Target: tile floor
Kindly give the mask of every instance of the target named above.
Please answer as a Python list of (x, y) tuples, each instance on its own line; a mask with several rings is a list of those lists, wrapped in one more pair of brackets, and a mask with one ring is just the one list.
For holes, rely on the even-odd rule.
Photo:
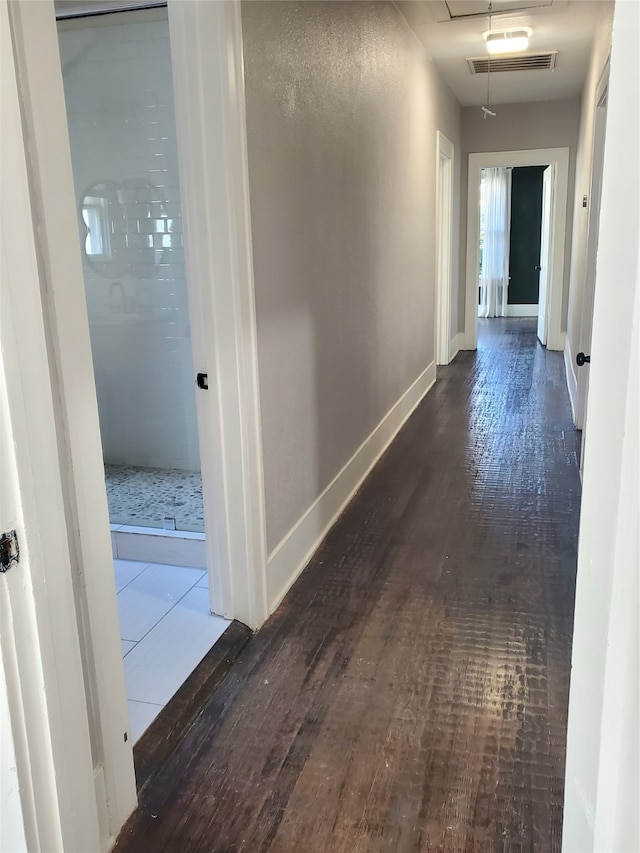
[(129, 708), (131, 736), (134, 744), (165, 705), (230, 624), (227, 620), (210, 614), (207, 572), (199, 569), (115, 559), (114, 563), (127, 696)]
[(204, 532), (204, 517), (201, 472), (176, 469), (145, 468), (137, 466), (125, 466), (106, 464), (105, 476), (110, 522), (119, 525), (133, 525), (163, 528), (163, 518), (174, 518), (177, 530)]

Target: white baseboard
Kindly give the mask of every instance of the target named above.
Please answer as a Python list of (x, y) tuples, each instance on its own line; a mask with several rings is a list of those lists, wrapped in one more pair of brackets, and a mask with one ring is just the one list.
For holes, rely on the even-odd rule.
[(413, 411), (436, 381), (436, 365), (433, 361), (396, 403), (337, 475), (272, 552), (267, 559), (267, 598), (270, 614), (274, 611), (333, 525), (344, 508)]
[(475, 339), (472, 332), (468, 334), (465, 330), (465, 332), (460, 334), (460, 350), (467, 351), (473, 351), (477, 349), (477, 339)]
[[(506, 307), (506, 318), (531, 317), (538, 317), (538, 304), (508, 304)], [(480, 307), (478, 307), (478, 315), (480, 318)]]
[(538, 304), (507, 304), (507, 317), (538, 317)]
[(547, 338), (547, 343), (546, 345), (548, 350), (560, 352), (564, 352), (566, 336), (566, 332), (559, 331), (555, 337), (549, 331)]
[(564, 358), (566, 378), (574, 425), (576, 425), (577, 398), (578, 394), (577, 378), (574, 365), (575, 364), (568, 335), (565, 337), (564, 354)]
[(449, 353), (450, 354), (449, 363), (454, 360), (454, 359), (458, 353), (463, 347), (464, 334), (459, 332), (452, 338), (450, 342)]

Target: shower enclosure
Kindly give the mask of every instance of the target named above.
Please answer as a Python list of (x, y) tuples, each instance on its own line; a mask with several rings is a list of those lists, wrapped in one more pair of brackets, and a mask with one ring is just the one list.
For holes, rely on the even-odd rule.
[(59, 41), (65, 91), (87, 303), (98, 403), (111, 525), (205, 532), (186, 281), (167, 10), (159, 8), (59, 21)]

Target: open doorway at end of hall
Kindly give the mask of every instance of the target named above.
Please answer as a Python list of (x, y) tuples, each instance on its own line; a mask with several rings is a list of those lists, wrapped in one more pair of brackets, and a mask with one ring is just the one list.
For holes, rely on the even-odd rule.
[(478, 318), (538, 318), (538, 338), (546, 345), (546, 306), (549, 253), (551, 167), (546, 164), (514, 167), (482, 168), (480, 192), (480, 243), (478, 281)]
[[(514, 151), (497, 151), (470, 154), (468, 183), (464, 350), (477, 349), (479, 312), (483, 317), (506, 316), (509, 302), (509, 257), (511, 214), (511, 176), (515, 168), (536, 166), (543, 168), (542, 221), (540, 232), (541, 241), (539, 260), (539, 288), (537, 317), (538, 337), (550, 350), (563, 351), (565, 336), (562, 321), (569, 171), (569, 148), (546, 148)], [(486, 193), (488, 176), (495, 180), (498, 203), (492, 215), (485, 209), (482, 252), (480, 242), (480, 216), (483, 209), (480, 198), (484, 176)], [(487, 286), (485, 311), (478, 311), (481, 276)]]

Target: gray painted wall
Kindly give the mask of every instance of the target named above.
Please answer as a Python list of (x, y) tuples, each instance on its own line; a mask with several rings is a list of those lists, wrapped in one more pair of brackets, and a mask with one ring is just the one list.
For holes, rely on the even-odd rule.
[(501, 105), (495, 107), (497, 117), (484, 119), (480, 107), (467, 107), (462, 110), (461, 218), (460, 233), (460, 263), (459, 329), (464, 330), (464, 299), (466, 278), (466, 245), (467, 235), (466, 218), (468, 187), (468, 154), (473, 153), (565, 147), (570, 149), (568, 194), (569, 198), (565, 251), (565, 269), (562, 317), (563, 328), (566, 328), (573, 214), (573, 198), (578, 130), (580, 121), (580, 99)]
[(396, 402), (434, 359), (435, 195), (436, 130), (441, 130), (454, 144), (459, 165), (460, 107), (394, 5), (385, 2), (244, 2), (242, 8), (246, 85), (248, 140), (268, 542), (270, 552), (312, 504)]

